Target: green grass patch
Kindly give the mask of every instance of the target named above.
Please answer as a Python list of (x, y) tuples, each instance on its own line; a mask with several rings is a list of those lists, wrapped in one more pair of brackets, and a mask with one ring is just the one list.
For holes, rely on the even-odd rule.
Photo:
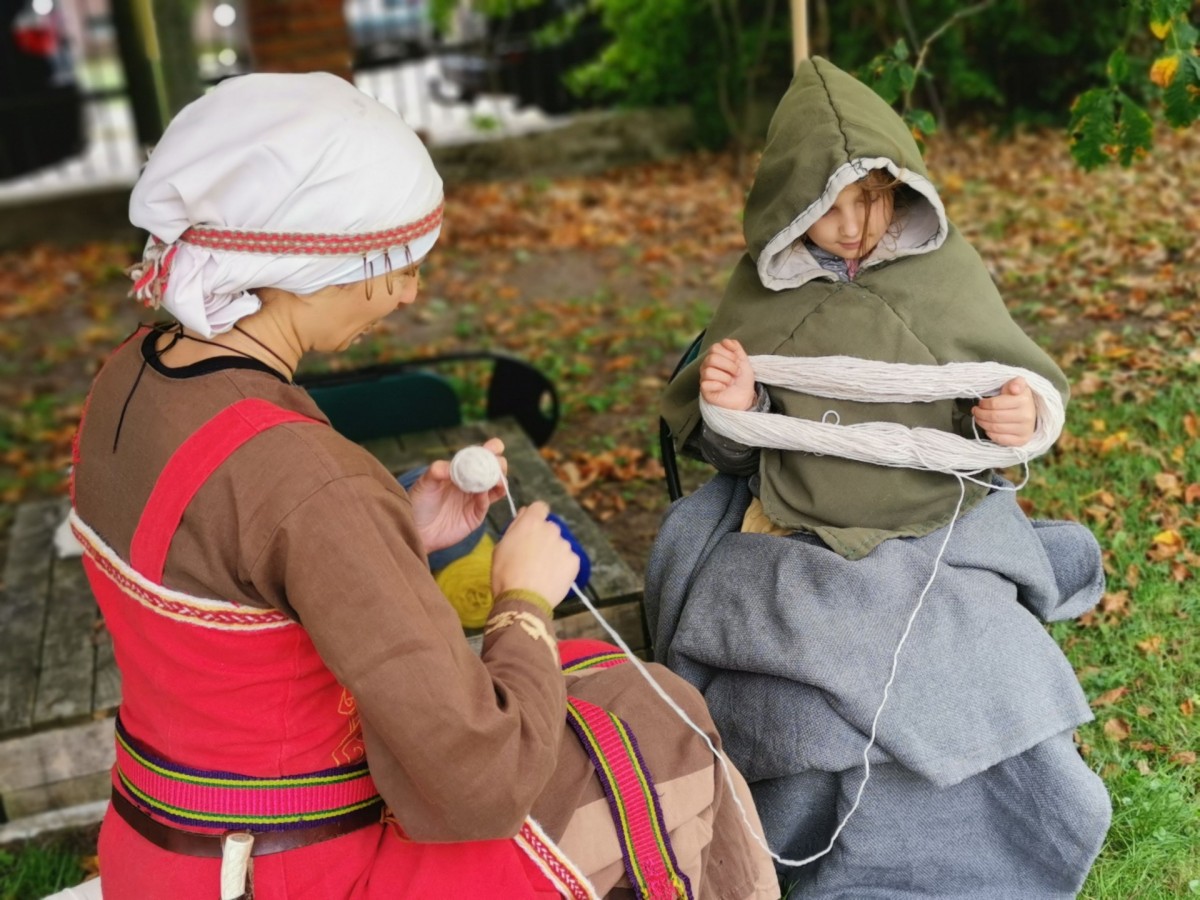
[(87, 876), (76, 841), (61, 838), (44, 842), (40, 841), (0, 848), (0, 900), (34, 900), (81, 882)]
[(1090, 766), (1103, 777), (1113, 801), (1114, 818), (1105, 846), (1080, 896), (1096, 900), (1200, 896), (1200, 773), (1195, 758), (1200, 745), (1200, 566), (1199, 489), (1200, 455), (1195, 438), (1195, 389), (1200, 369), (1189, 353), (1175, 352), (1146, 339), (1139, 345), (1105, 349), (1078, 361), (1072, 381), (1091, 387), (1071, 403), (1066, 431), (1051, 461), (1034, 465), (1035, 476), (1023, 494), (1036, 518), (1080, 518), (1094, 531), (1103, 549), (1108, 582), (1105, 597), (1096, 611), (1077, 622), (1059, 623), (1050, 629), (1073, 663), (1096, 714), (1096, 721), (1078, 729), (1080, 749)]

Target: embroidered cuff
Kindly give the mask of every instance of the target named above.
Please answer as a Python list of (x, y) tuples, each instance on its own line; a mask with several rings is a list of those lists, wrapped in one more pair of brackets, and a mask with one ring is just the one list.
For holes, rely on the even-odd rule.
[(497, 631), (516, 625), (535, 641), (543, 642), (557, 664), (558, 656), (555, 637), (550, 631), (545, 620), (536, 615), (528, 612), (508, 610), (494, 613), (489, 619), (484, 632), (485, 638)]
[(527, 589), (513, 588), (501, 592), (494, 600), (494, 605), (506, 600), (517, 600), (530, 604), (542, 612), (549, 618), (553, 618), (553, 608), (545, 598), (536, 592)]

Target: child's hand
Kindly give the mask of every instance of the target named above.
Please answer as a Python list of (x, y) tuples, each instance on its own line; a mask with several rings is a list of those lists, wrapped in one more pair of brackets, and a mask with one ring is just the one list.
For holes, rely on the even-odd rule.
[(748, 357), (740, 343), (732, 339), (725, 339), (710, 347), (700, 367), (700, 392), (705, 401), (714, 406), (734, 410), (748, 410), (754, 406), (756, 395), (755, 376)]
[(1017, 377), (1005, 384), (998, 395), (981, 399), (971, 412), (977, 424), (993, 442), (1003, 446), (1020, 446), (1028, 442), (1034, 434), (1037, 418), (1033, 392), (1023, 378)]
[[(431, 552), (451, 546), (466, 537), (481, 524), (491, 504), (505, 495), (503, 480), (485, 494), (467, 494), (457, 487), (450, 479), (450, 462), (440, 459), (430, 465), (428, 471), (418, 479), (408, 491), (411, 500), (414, 520), (427, 552)], [(492, 438), (481, 445), (497, 456), (502, 472), (507, 472), (507, 461), (503, 456), (504, 444), (497, 438)]]

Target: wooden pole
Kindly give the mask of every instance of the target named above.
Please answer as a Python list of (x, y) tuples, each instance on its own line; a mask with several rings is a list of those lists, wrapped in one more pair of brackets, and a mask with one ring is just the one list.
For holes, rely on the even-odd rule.
[(159, 52), (152, 15), (148, 5), (144, 0), (113, 0), (111, 7), (112, 20), (117, 37), (118, 49), (131, 103), (138, 142), (142, 147), (153, 146), (161, 137), (169, 116), (167, 111), (158, 63)]
[(793, 30), (793, 54), (794, 68), (799, 66), (800, 62), (809, 57), (808, 29), (807, 0), (791, 0), (791, 14)]

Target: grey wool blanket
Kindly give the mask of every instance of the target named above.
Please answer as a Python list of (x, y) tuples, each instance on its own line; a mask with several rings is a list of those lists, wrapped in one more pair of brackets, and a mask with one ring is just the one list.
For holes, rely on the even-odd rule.
[(809, 534), (780, 537), (739, 532), (750, 495), (744, 479), (720, 475), (669, 509), (649, 560), (645, 600), (655, 656), (702, 690), (731, 757), (750, 782), (773, 850), (794, 858), (824, 849), (863, 779), (863, 755), (903, 629), (928, 581), (934, 578), (901, 653), (870, 757), (872, 770), (858, 809), (830, 855), (795, 871), (796, 897), (1073, 897), (1108, 830), (1109, 804), (1102, 784), (1080, 759), (1071, 742), (1072, 730), (1092, 717), (1072, 668), (1041, 623), (1076, 617), (1096, 604), (1104, 585), (1099, 548), (1088, 529), (1070, 522), (1030, 522), (1007, 491), (994, 491), (956, 522), (935, 576), (934, 565), (947, 531), (885, 541), (863, 559), (847, 560)]

